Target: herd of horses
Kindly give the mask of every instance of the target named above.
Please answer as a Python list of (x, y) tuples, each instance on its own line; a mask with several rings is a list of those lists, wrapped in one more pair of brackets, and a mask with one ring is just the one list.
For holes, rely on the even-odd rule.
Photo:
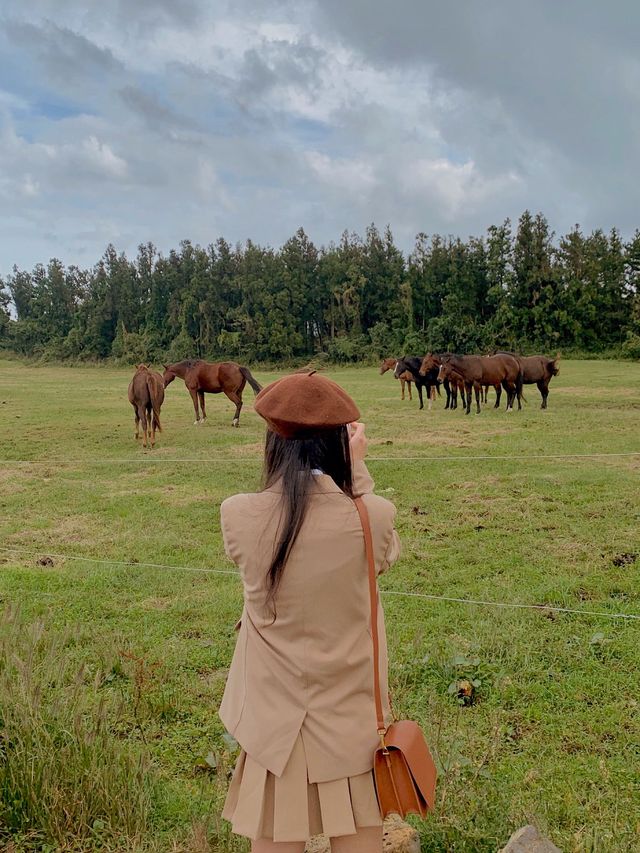
[(503, 389), (507, 399), (507, 411), (511, 411), (516, 400), (520, 410), (523, 397), (523, 384), (536, 384), (542, 399), (541, 408), (546, 409), (550, 380), (559, 373), (559, 354), (553, 359), (540, 355), (523, 357), (510, 352), (498, 352), (492, 355), (460, 355), (452, 353), (429, 353), (423, 357), (407, 356), (383, 359), (380, 366), (380, 374), (392, 369), (394, 375), (401, 383), (401, 398), (405, 400), (405, 383), (411, 398), (411, 383), (415, 384), (420, 399), (420, 409), (424, 408), (423, 389), (426, 389), (429, 409), (442, 384), (447, 395), (445, 409), (456, 409), (459, 393), (465, 413), (470, 414), (473, 393), (475, 392), (477, 414), (481, 411), (480, 404), (487, 402), (488, 388), (493, 387), (496, 393), (495, 408), (499, 408)]
[[(493, 387), (496, 392), (495, 408), (499, 408), (503, 389), (507, 398), (507, 411), (511, 411), (516, 400), (520, 409), (524, 384), (536, 384), (542, 397), (542, 408), (547, 408), (550, 379), (559, 373), (558, 360), (540, 356), (521, 357), (512, 353), (500, 352), (488, 356), (430, 352), (423, 357), (406, 356), (384, 359), (380, 366), (380, 374), (390, 370), (401, 383), (401, 395), (405, 399), (405, 383), (412, 400), (411, 385), (415, 385), (419, 395), (420, 409), (424, 409), (423, 390), (426, 388), (429, 410), (442, 385), (446, 393), (446, 409), (456, 409), (459, 394), (465, 413), (470, 413), (474, 391), (478, 414), (481, 402), (486, 403), (488, 388)], [(128, 398), (134, 410), (136, 440), (142, 430), (144, 447), (154, 447), (156, 431), (161, 431), (160, 413), (166, 387), (177, 377), (182, 379), (191, 396), (195, 413), (195, 425), (206, 420), (205, 393), (224, 393), (236, 407), (232, 425), (237, 428), (243, 403), (242, 394), (247, 382), (256, 395), (262, 390), (248, 368), (233, 362), (210, 363), (198, 359), (166, 364), (162, 375), (143, 364), (138, 366), (129, 386)]]

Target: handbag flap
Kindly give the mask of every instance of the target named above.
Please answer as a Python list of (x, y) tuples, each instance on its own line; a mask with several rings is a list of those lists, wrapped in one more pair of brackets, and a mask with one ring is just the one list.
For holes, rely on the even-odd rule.
[(437, 770), (427, 745), (423, 732), (416, 722), (408, 720), (393, 722), (387, 730), (385, 737), (387, 748), (400, 750), (404, 756), (411, 773), (420, 791), (431, 809), (434, 807)]

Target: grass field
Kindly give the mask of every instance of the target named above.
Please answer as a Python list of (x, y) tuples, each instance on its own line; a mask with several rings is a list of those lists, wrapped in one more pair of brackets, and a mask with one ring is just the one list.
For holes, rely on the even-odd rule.
[[(31, 367), (0, 361), (0, 609), (0, 722), (13, 727), (9, 743), (0, 743), (0, 839), (17, 850), (245, 851), (218, 818), (233, 752), (216, 717), (241, 607), (240, 585), (234, 576), (184, 569), (233, 569), (224, 556), (218, 524), (218, 505), (228, 494), (257, 488), (263, 427), (247, 389), (240, 430), (230, 429), (233, 407), (224, 397), (208, 397), (208, 422), (195, 428), (189, 396), (179, 379), (168, 389), (157, 448), (146, 453), (133, 440), (133, 416), (126, 397), (129, 369)], [(382, 583), (384, 589), (479, 600), (544, 605), (611, 614), (640, 614), (640, 364), (567, 360), (552, 383), (548, 411), (540, 411), (538, 392), (529, 387), (524, 411), (507, 414), (487, 407), (480, 416), (444, 411), (442, 399), (430, 413), (399, 397), (399, 383), (369, 367), (330, 371), (359, 401), (370, 438), (370, 466), (378, 490), (396, 503), (405, 553)], [(419, 825), (424, 851), (494, 851), (523, 823), (533, 822), (565, 851), (640, 851), (640, 622), (593, 615), (514, 609), (385, 595), (396, 712), (420, 719), (442, 767), (436, 816)], [(36, 758), (37, 769), (16, 759), (12, 777), (1, 763), (20, 746)], [(457, 698), (461, 681), (475, 682), (473, 701), (468, 707)], [(70, 555), (127, 563), (89, 562)], [(276, 375), (255, 371), (262, 384)]]

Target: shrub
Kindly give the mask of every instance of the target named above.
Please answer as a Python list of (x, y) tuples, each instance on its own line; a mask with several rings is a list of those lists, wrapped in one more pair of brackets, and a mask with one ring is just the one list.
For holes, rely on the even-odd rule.
[(366, 335), (359, 335), (350, 337), (337, 337), (331, 341), (327, 348), (330, 359), (333, 361), (341, 364), (352, 363), (364, 360), (369, 356), (369, 341)]
[(622, 345), (622, 354), (624, 358), (635, 359), (640, 359), (640, 335), (629, 332), (625, 341)]

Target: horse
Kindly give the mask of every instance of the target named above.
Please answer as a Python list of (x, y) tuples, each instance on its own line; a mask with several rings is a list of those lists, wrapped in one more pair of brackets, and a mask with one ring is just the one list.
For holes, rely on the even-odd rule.
[(541, 395), (542, 401), (541, 406), (542, 410), (547, 408), (547, 400), (549, 392), (549, 384), (552, 377), (558, 375), (559, 371), (558, 363), (560, 358), (558, 353), (554, 360), (541, 355), (537, 355), (525, 357), (519, 356), (512, 353), (497, 353), (500, 354), (509, 354), (516, 358), (521, 367), (523, 376), (523, 384), (536, 384)]
[[(447, 401), (444, 409), (457, 409), (457, 396), (459, 390), (464, 404), (466, 407), (466, 391), (463, 377), (458, 373), (453, 371), (443, 382), (447, 396)], [(450, 357), (453, 353), (428, 353), (423, 359), (422, 365), (420, 371), (422, 375), (426, 375), (427, 371), (438, 370), (442, 362)], [(488, 385), (480, 387), (480, 401), (486, 404), (488, 399)], [(498, 406), (501, 393), (501, 385), (493, 386), (496, 391)]]
[[(437, 378), (437, 374), (443, 357), (450, 354), (433, 353), (431, 352), (423, 357), (419, 372), (421, 376), (428, 376)], [(445, 409), (452, 409), (457, 407), (457, 384), (448, 378), (443, 383), (445, 390), (447, 399), (446, 400)]]
[[(247, 367), (241, 366), (233, 362), (209, 363), (202, 360), (186, 360), (164, 366), (163, 380), (165, 389), (177, 376), (183, 379), (192, 399), (196, 416), (195, 425), (204, 422), (206, 415), (204, 393), (223, 393), (237, 406), (232, 423), (233, 427), (239, 427), (239, 418), (242, 407), (242, 393), (247, 381), (257, 395), (262, 389)], [(200, 417), (199, 404), (202, 415)]]
[[(451, 371), (443, 383), (447, 397), (445, 408), (452, 410), (457, 408), (457, 400), (458, 392), (460, 392), (463, 402), (463, 406), (466, 406), (466, 390), (463, 377), (456, 371)], [(451, 353), (436, 353), (430, 352), (423, 358), (420, 370), (420, 375), (434, 374), (436, 378), (442, 361), (452, 355)]]
[(410, 374), (418, 392), (420, 403), (419, 409), (424, 409), (422, 388), (426, 386), (428, 399), (428, 407), (430, 411), (432, 407), (432, 402), (435, 397), (435, 390), (440, 395), (440, 382), (437, 378), (436, 371), (430, 371), (425, 375), (420, 375), (420, 369), (423, 359), (418, 357), (404, 356), (396, 361), (394, 371), (394, 375), (397, 379), (405, 372)]
[[(470, 414), (471, 402), (471, 388), (475, 390), (477, 413), (480, 414), (480, 388), (485, 385), (502, 386), (507, 394), (507, 411), (512, 411), (514, 399), (518, 397), (518, 407), (521, 408), (520, 398), (522, 390), (522, 370), (517, 358), (507, 354), (488, 356), (460, 356), (452, 355), (444, 358), (439, 370), (438, 377), (441, 381), (451, 376), (454, 370), (463, 377), (467, 393), (466, 414)], [(495, 407), (499, 406), (499, 395)]]
[(139, 439), (139, 426), (142, 421), (143, 437), (143, 448), (147, 447), (149, 431), (151, 448), (155, 446), (155, 430), (162, 431), (160, 420), (160, 412), (164, 397), (164, 385), (163, 378), (158, 372), (152, 371), (144, 364), (139, 364), (128, 388), (128, 399), (134, 409), (135, 417), (135, 439)]
[[(407, 386), (410, 402), (412, 399), (412, 390), (411, 385), (413, 381), (412, 375), (406, 371), (403, 374), (397, 377), (401, 384), (401, 399), (405, 400), (405, 383)], [(391, 369), (394, 369), (398, 359), (394, 358), (384, 358), (380, 365), (380, 375)]]

